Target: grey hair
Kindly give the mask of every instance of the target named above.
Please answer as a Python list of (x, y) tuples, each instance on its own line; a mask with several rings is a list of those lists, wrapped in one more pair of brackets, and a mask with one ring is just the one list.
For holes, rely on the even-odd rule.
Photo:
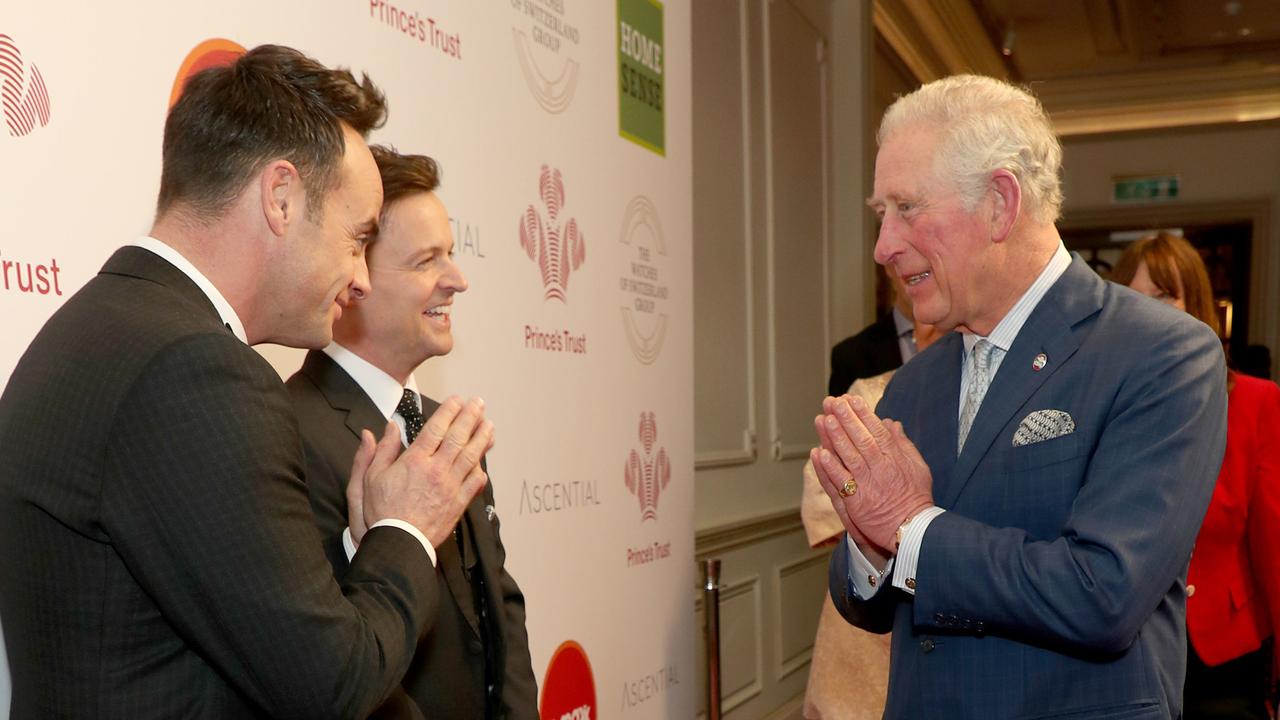
[(987, 190), (992, 172), (1003, 169), (1016, 176), (1022, 190), (1024, 205), (1037, 222), (1052, 223), (1059, 217), (1063, 200), (1060, 177), (1062, 149), (1042, 105), (1029, 91), (990, 77), (971, 75), (956, 75), (931, 82), (895, 101), (885, 113), (877, 134), (877, 143), (881, 145), (896, 131), (906, 126), (934, 126), (941, 132), (934, 170), (939, 178), (950, 181), (959, 193), (966, 209), (972, 212)]

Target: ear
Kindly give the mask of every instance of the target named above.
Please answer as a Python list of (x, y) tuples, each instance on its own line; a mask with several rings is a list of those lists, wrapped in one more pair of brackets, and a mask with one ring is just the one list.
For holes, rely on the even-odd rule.
[(301, 179), (295, 166), (287, 160), (277, 159), (268, 164), (259, 174), (259, 184), (262, 210), (265, 221), (275, 236), (283, 236), (288, 225), (303, 212), (302, 201), (303, 196)]
[(1003, 242), (1011, 232), (1020, 213), (1021, 199), (1021, 189), (1017, 178), (1008, 170), (1000, 169), (993, 172), (991, 180), (992, 198), (993, 202), (990, 229), (993, 242)]

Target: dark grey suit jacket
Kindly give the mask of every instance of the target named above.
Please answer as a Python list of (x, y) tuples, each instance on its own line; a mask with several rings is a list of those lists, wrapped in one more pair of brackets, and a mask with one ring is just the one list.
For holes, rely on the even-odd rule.
[(828, 394), (837, 397), (847, 393), (854, 380), (876, 376), (902, 366), (903, 362), (893, 310), (882, 315), (878, 320), (855, 335), (844, 339), (833, 347), (831, 353), (831, 374), (829, 380)]
[[(495, 504), (491, 482), (472, 502), (461, 519), (462, 551), (452, 536), (437, 548), (439, 572), (447, 590), (402, 685), (427, 719), (452, 718), (463, 720), (482, 718), (537, 719), (537, 690), (528, 647), (523, 593), (505, 568), (505, 550), (500, 538), (498, 518), (486, 510)], [(311, 500), (326, 552), (339, 578), (349, 571), (341, 536), (348, 523), (345, 489), (361, 431), (368, 428), (380, 437), (387, 421), (356, 382), (324, 352), (309, 352), (301, 369), (286, 382), (300, 422), (306, 453)], [(479, 616), (474, 590), (478, 586), (484, 594), (485, 617)], [(429, 418), (439, 404), (422, 396), (424, 415)], [(486, 681), (486, 655), (491, 677)]]
[[(1185, 660), (1185, 579), (1192, 546), (1212, 493), (1225, 448), (1226, 418), (1225, 367), (1220, 343), (1207, 326), (1180, 312), (1101, 279), (1077, 256), (1028, 318), (995, 375), (961, 454), (956, 454), (962, 336), (952, 332), (897, 371), (877, 409), (880, 415), (901, 421), (932, 470), (934, 503), (948, 510), (930, 523), (921, 544), (914, 597), (885, 584), (869, 602), (858, 599), (849, 585), (847, 543), (839, 543), (831, 565), (831, 594), (836, 607), (854, 624), (880, 633), (892, 628), (894, 645), (885, 718), (1167, 718), (1180, 716)], [(1043, 409), (1069, 413), (1075, 431), (1040, 442), (1016, 445), (1014, 438), (1024, 418)]]
[(417, 541), (393, 527), (366, 538), (361, 556), (339, 586), (319, 546), (304, 479), (302, 446), (287, 394), (274, 369), (226, 330), (212, 305), (188, 277), (146, 249), (127, 247), (116, 252), (96, 277), (52, 316), (22, 357), (0, 401), (0, 610), (12, 672), (12, 718), (88, 717), (121, 718), (361, 717), (395, 689), (439, 594), (435, 574)]

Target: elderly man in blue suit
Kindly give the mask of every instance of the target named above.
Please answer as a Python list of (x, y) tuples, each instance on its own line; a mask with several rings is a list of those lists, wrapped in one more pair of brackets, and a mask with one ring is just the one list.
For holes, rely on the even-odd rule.
[(903, 279), (920, 321), (961, 331), (947, 335), (898, 372), (874, 412), (857, 398), (828, 398), (815, 422), (820, 440), (810, 457), (849, 535), (831, 559), (830, 590), (837, 608), (853, 625), (894, 634), (886, 718), (1179, 718), (1185, 665), (1185, 577), (1193, 542), (1211, 496), (1225, 444), (1226, 379), (1222, 349), (1212, 330), (1184, 314), (1098, 278), (1082, 260), (1067, 253), (1054, 225), (1061, 207), (1060, 148), (1041, 105), (1026, 92), (990, 78), (958, 76), (931, 83), (895, 102), (880, 124), (872, 206), (882, 220), (875, 258)]

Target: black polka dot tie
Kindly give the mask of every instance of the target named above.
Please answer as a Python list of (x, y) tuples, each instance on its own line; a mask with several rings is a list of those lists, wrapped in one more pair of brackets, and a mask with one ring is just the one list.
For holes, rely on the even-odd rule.
[(407, 441), (411, 444), (424, 426), (425, 419), (417, 403), (416, 393), (410, 389), (405, 389), (401, 399), (395, 410), (404, 419)]

